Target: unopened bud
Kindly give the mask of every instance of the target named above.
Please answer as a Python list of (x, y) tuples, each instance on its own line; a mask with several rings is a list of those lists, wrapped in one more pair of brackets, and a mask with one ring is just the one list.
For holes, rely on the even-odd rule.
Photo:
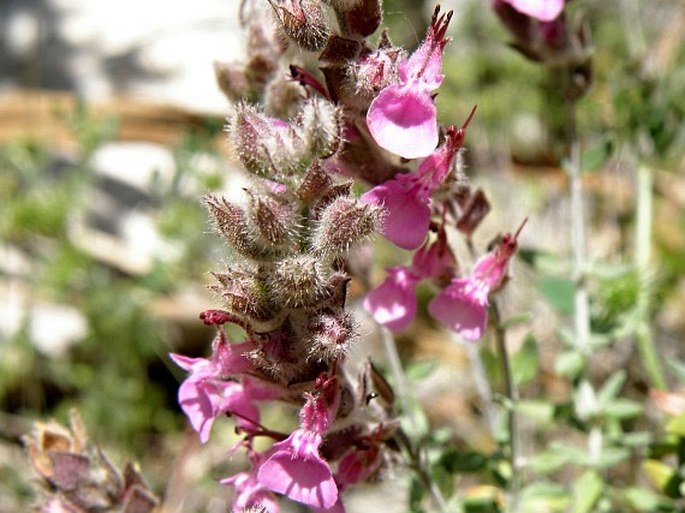
[(297, 198), (304, 202), (309, 202), (322, 195), (332, 186), (333, 181), (329, 175), (324, 170), (318, 161), (314, 161), (302, 178), (295, 192)]
[(463, 201), (461, 214), (457, 222), (457, 229), (469, 237), (470, 237), (475, 230), (490, 211), (490, 204), (482, 189), (478, 188), (474, 193), (468, 195)]
[(326, 294), (325, 281), (320, 261), (312, 255), (305, 254), (287, 258), (276, 263), (269, 277), (268, 287), (273, 299), (276, 304), (283, 305), (288, 308), (305, 308), (318, 304)]
[(224, 299), (228, 311), (239, 316), (245, 317), (248, 321), (264, 322), (274, 318), (274, 309), (265, 294), (263, 284), (259, 282), (253, 273), (240, 269), (231, 269), (224, 272), (213, 272), (212, 274), (220, 284), (209, 287)]
[(250, 92), (250, 85), (246, 76), (244, 66), (236, 63), (226, 63), (214, 62), (214, 70), (217, 82), (220, 89), (226, 96), (229, 100), (235, 102), (248, 97)]
[(294, 212), (285, 202), (281, 202), (272, 197), (264, 195), (255, 196), (250, 193), (249, 200), (248, 217), (255, 230), (256, 244), (272, 251), (278, 249), (283, 249), (291, 243), (291, 239), (290, 227), (296, 222), (292, 217)]
[(348, 352), (351, 345), (355, 339), (355, 325), (352, 316), (342, 313), (336, 315), (332, 312), (326, 312), (312, 318), (310, 322), (309, 329), (311, 336), (308, 349), (311, 358), (321, 361), (330, 361), (342, 358)]
[(313, 159), (300, 137), (290, 125), (281, 119), (268, 117), (263, 113), (248, 105), (241, 103), (236, 106), (234, 114), (229, 120), (227, 131), (240, 159), (247, 171), (264, 178), (277, 179), (304, 171)]
[(363, 203), (353, 198), (340, 197), (331, 203), (323, 212), (319, 220), (312, 242), (313, 248), (320, 253), (329, 257), (341, 256), (348, 252), (350, 248), (368, 238), (377, 229), (381, 214), (381, 209), (372, 205)]
[(262, 252), (254, 243), (251, 236), (244, 209), (227, 201), (226, 199), (209, 194), (205, 196), (205, 202), (214, 218), (216, 227), (219, 232), (230, 245), (234, 249), (241, 254), (250, 258), (258, 258), (262, 256)]
[(343, 126), (343, 118), (341, 110), (327, 100), (315, 97), (306, 102), (302, 109), (302, 116), (299, 124), (301, 128), (301, 137), (310, 153), (315, 157), (326, 158), (332, 155), (340, 145)]
[(304, 49), (312, 51), (317, 51), (323, 48), (329, 36), (330, 29), (320, 0), (268, 0), (272, 7), (285, 33)]
[(331, 0), (331, 3), (338, 13), (338, 17), (343, 33), (348, 35), (366, 37), (371, 35), (376, 31), (382, 20), (382, 8), (380, 0)]
[(296, 117), (300, 109), (300, 103), (303, 98), (303, 88), (297, 83), (288, 78), (284, 73), (279, 73), (270, 81), (266, 87), (264, 95), (264, 102), (265, 110), (271, 115), (283, 119), (290, 119)]

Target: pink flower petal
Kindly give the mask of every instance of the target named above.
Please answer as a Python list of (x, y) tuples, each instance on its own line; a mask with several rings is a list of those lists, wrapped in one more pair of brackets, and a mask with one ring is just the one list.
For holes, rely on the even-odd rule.
[(437, 111), (429, 90), (425, 89), (418, 81), (400, 85), (392, 85), (383, 89), (370, 105), (367, 115), (367, 124), (370, 132), (375, 141), (383, 148), (393, 153), (409, 159), (424, 157), (430, 155), (438, 144)]
[(370, 190), (362, 196), (362, 201), (384, 207), (385, 213), (380, 230), (387, 239), (403, 249), (416, 249), (422, 244), (427, 234), (430, 222), (429, 191), (421, 187), (414, 174), (409, 175), (400, 175)]
[(454, 279), (451, 284), (431, 301), (428, 306), (429, 314), (442, 323), (449, 329), (457, 333), (470, 342), (475, 342), (481, 339), (486, 328), (488, 311), (487, 290), (483, 284), (470, 278)]
[(509, 4), (516, 10), (524, 14), (544, 22), (548, 22), (557, 18), (564, 9), (565, 0), (503, 0)]
[(260, 468), (258, 474), (259, 483), (273, 491), (284, 494), (293, 500), (317, 508), (330, 508), (335, 505), (338, 497), (338, 490), (329, 467), (322, 459), (302, 459), (293, 457), (293, 454), (287, 451), (276, 451)]
[(398, 267), (389, 269), (388, 276), (384, 282), (369, 293), (364, 300), (363, 306), (375, 319), (379, 323), (394, 331), (401, 331), (407, 328), (411, 323), (416, 314), (417, 308), (417, 301), (414, 289), (418, 280), (407, 268)]

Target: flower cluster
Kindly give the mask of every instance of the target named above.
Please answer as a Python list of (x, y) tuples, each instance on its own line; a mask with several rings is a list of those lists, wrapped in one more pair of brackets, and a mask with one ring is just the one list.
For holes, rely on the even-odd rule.
[[(463, 320), (470, 299), (481, 309), (487, 307), (487, 293), (503, 281), (506, 265), (516, 247), (516, 237), (506, 239), (495, 253), (477, 264), (467, 288), (459, 289), (458, 264), (446, 237), (452, 224), (468, 238), (490, 209), (484, 193), (467, 185), (457, 164), (467, 128), (475, 112), (475, 107), (460, 128), (439, 129), (433, 95), (442, 82), (441, 66), (451, 14), (435, 9), (424, 42), (410, 55), (392, 43), (384, 30), (375, 46), (366, 39), (381, 26), (380, 0), (269, 0), (278, 33), (270, 33), (262, 12), (246, 1), (242, 20), (255, 42), (248, 50), (247, 62), (216, 65), (218, 82), (232, 103), (226, 135), (251, 181), (241, 204), (212, 193), (205, 200), (217, 231), (228, 244), (233, 257), (225, 269), (213, 273), (217, 283), (211, 287), (223, 302), (223, 309), (204, 312), (201, 319), (218, 330), (208, 359), (171, 355), (174, 362), (189, 374), (179, 389), (179, 402), (203, 443), (208, 440), (218, 417), (233, 417), (251, 468), (221, 481), (235, 489), (234, 509), (262, 508), (272, 513), (278, 510), (277, 493), (319, 512), (344, 512), (342, 493), (352, 485), (374, 478), (395, 457), (397, 421), (392, 405), (393, 395), (387, 384), (372, 391), (369, 383), (384, 383), (370, 363), (360, 369), (349, 368), (349, 348), (358, 338), (356, 321), (346, 307), (349, 272), (365, 265), (351, 260), (350, 251), (378, 231), (403, 249), (417, 250), (411, 266), (392, 268), (387, 281), (367, 296), (365, 306), (381, 323), (400, 330), (409, 325), (417, 310), (414, 288), (422, 280), (432, 280), (445, 290), (430, 304), (435, 317), (474, 340), (484, 331)], [(287, 434), (262, 425), (260, 412), (265, 402), (277, 401), (299, 410), (299, 427)], [(240, 326), (247, 336), (243, 342), (228, 341), (222, 326), (228, 322)], [(362, 198), (352, 196), (353, 177), (373, 186)], [(274, 441), (270, 449), (260, 452), (253, 441), (262, 436)], [(303, 61), (285, 61), (293, 44)], [(318, 58), (318, 70), (305, 65)], [(485, 316), (477, 312), (476, 324), (484, 323)]]

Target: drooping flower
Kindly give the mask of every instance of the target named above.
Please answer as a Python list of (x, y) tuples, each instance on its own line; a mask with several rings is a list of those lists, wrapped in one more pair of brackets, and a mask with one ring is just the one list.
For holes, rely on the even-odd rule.
[(409, 174), (399, 174), (394, 178), (371, 189), (362, 196), (362, 201), (384, 207), (384, 214), (380, 230), (384, 237), (404, 249), (416, 249), (423, 243), (429, 228), (431, 215), (430, 204), (431, 195), (443, 182), (451, 170), (453, 161), (457, 151), (462, 145), (467, 127), (475, 112), (475, 106), (461, 128), (450, 126), (447, 130), (445, 143), (421, 163), (417, 171)]
[[(235, 413), (240, 426), (246, 428), (252, 426), (258, 421), (259, 415), (258, 409), (243, 383), (224, 380), (228, 376), (240, 373), (252, 368), (251, 362), (241, 354), (252, 347), (251, 342), (229, 344), (221, 331), (214, 343), (214, 350), (211, 358), (194, 358), (176, 354), (169, 354), (173, 361), (190, 374), (179, 387), (178, 398), (181, 407), (200, 437), (202, 444), (207, 441), (215, 419), (223, 413)], [(264, 396), (263, 392), (259, 391), (256, 396)], [(253, 390), (259, 387), (250, 386)]]
[(260, 484), (257, 478), (257, 472), (263, 460), (263, 455), (248, 448), (248, 456), (252, 464), (251, 469), (221, 480), (220, 483), (234, 487), (235, 491), (232, 501), (232, 507), (233, 511), (240, 511), (255, 506), (260, 506), (265, 509), (269, 513), (278, 513), (280, 509), (277, 501), (273, 494), (267, 488)]
[(429, 155), (438, 144), (437, 111), (431, 94), (441, 85), (444, 77), (441, 73), (442, 53), (449, 39), (445, 35), (452, 15), (451, 11), (442, 15), (436, 6), (424, 43), (409, 58), (400, 62), (398, 71), (399, 83), (385, 87), (372, 102), (367, 113), (367, 125), (374, 140), (383, 148), (405, 158), (419, 158)]
[(371, 314), (378, 323), (394, 331), (401, 331), (409, 326), (416, 314), (417, 306), (415, 288), (421, 278), (413, 273), (411, 269), (399, 266), (387, 269), (387, 276), (384, 282), (369, 293), (365, 298), (363, 304), (365, 310)]
[(323, 435), (328, 429), (337, 411), (340, 399), (336, 377), (330, 378), (324, 374), (317, 381), (316, 385), (320, 392), (315, 395), (307, 394), (306, 402), (300, 413), (300, 428), (296, 430), (286, 439), (273, 445), (268, 458), (260, 467), (258, 474), (259, 483), (270, 490), (286, 495), (293, 500), (315, 508), (326, 509), (333, 508), (338, 500), (338, 489), (329, 464), (319, 455), (319, 448), (323, 441)]
[(525, 15), (535, 18), (543, 22), (549, 22), (555, 19), (560, 15), (564, 8), (565, 0), (501, 0), (506, 3), (510, 4), (513, 8)]
[(366, 296), (363, 303), (365, 310), (371, 314), (377, 322), (393, 331), (400, 331), (407, 328), (414, 318), (417, 310), (417, 303), (415, 288), (422, 279), (437, 279), (453, 275), (456, 265), (456, 260), (448, 245), (444, 229), (439, 229), (438, 237), (432, 244), (426, 244), (417, 251), (413, 258), (411, 267), (400, 266), (386, 269), (387, 275), (386, 279)]
[(506, 234), (497, 248), (483, 256), (475, 265), (470, 276), (462, 278), (454, 278), (449, 286), (433, 299), (428, 306), (429, 313), (448, 328), (454, 331), (470, 342), (475, 342), (481, 339), (487, 324), (489, 297), (490, 292), (502, 283), (506, 275), (507, 265), (517, 248), (517, 237), (526, 221), (522, 225), (514, 235)]

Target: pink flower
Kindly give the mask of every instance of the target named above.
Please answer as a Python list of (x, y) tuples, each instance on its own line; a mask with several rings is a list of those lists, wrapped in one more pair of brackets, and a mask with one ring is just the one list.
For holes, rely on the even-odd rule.
[(450, 329), (461, 335), (466, 341), (475, 342), (481, 339), (485, 330), (487, 323), (489, 293), (504, 281), (508, 262), (516, 250), (517, 246), (517, 237), (525, 222), (525, 220), (514, 236), (506, 234), (497, 249), (485, 255), (478, 261), (469, 277), (453, 279), (450, 285), (446, 288), (429, 303), (428, 310), (431, 315)]
[(394, 267), (387, 269), (388, 276), (385, 281), (366, 296), (363, 303), (364, 309), (371, 314), (378, 323), (394, 331), (401, 331), (408, 327), (415, 316), (417, 308), (417, 302), (415, 294), (415, 288), (421, 278), (413, 273), (410, 268), (402, 267)]
[(450, 126), (447, 130), (445, 143), (421, 163), (416, 173), (400, 174), (394, 178), (371, 189), (362, 196), (362, 201), (384, 207), (385, 213), (380, 230), (387, 239), (404, 249), (416, 249), (423, 243), (429, 228), (431, 215), (430, 202), (432, 193), (441, 185), (451, 170), (454, 157), (463, 142), (466, 128), (475, 113), (475, 106), (461, 128)]
[(387, 269), (388, 276), (384, 282), (369, 293), (366, 297), (363, 304), (365, 310), (371, 314), (378, 323), (383, 325), (393, 331), (400, 331), (407, 328), (416, 315), (417, 303), (415, 288), (422, 279), (440, 278), (444, 275), (452, 274), (456, 266), (456, 261), (452, 252), (447, 244), (445, 232), (441, 229), (435, 242), (431, 244), (426, 244), (415, 253), (411, 268), (403, 267), (395, 267)]
[(258, 480), (260, 484), (273, 491), (284, 494), (293, 500), (315, 508), (326, 509), (333, 508), (338, 500), (338, 489), (329, 465), (319, 454), (318, 450), (323, 440), (323, 434), (329, 427), (337, 411), (341, 399), (336, 377), (330, 378), (324, 373), (316, 381), (316, 386), (319, 391), (317, 395), (308, 394), (306, 402), (300, 413), (301, 427), (293, 432), (287, 439), (274, 444), (270, 451), (271, 455), (261, 466), (258, 472)]
[(515, 9), (521, 13), (544, 22), (549, 22), (555, 19), (560, 15), (564, 8), (565, 0), (501, 0), (509, 4)]
[(260, 468), (258, 474), (258, 482), (268, 489), (286, 495), (293, 500), (317, 508), (330, 508), (336, 503), (338, 496), (338, 490), (328, 463), (320, 457), (318, 449), (322, 442), (322, 434), (302, 429), (297, 429), (286, 440), (274, 444), (272, 448), (273, 453)]
[(255, 390), (258, 399), (264, 393), (256, 387), (246, 388), (244, 384), (225, 380), (228, 375), (240, 373), (252, 368), (251, 363), (241, 354), (252, 347), (251, 341), (240, 344), (229, 344), (221, 331), (214, 343), (214, 352), (210, 359), (189, 357), (176, 354), (169, 355), (174, 362), (190, 374), (179, 388), (178, 399), (181, 407), (200, 437), (202, 444), (207, 441), (215, 419), (220, 415), (226, 413), (235, 413), (239, 425), (246, 429), (254, 426), (259, 420), (259, 410), (247, 390)]
[(372, 102), (367, 113), (367, 125), (374, 140), (383, 148), (405, 158), (418, 158), (428, 156), (438, 144), (437, 113), (432, 94), (440, 85), (444, 77), (441, 73), (442, 55), (443, 50), (448, 41), (445, 35), (452, 15), (451, 11), (440, 16), (438, 6), (434, 13), (425, 41), (409, 58), (400, 62), (398, 71), (400, 82), (384, 88)]
[(238, 473), (233, 476), (219, 481), (223, 484), (233, 486), (236, 492), (232, 500), (232, 511), (242, 511), (252, 506), (260, 506), (265, 507), (268, 513), (279, 513), (279, 506), (274, 496), (267, 488), (260, 484), (257, 478), (257, 470), (263, 459), (262, 455), (253, 451), (249, 450), (248, 454), (252, 463), (252, 467), (250, 470)]

